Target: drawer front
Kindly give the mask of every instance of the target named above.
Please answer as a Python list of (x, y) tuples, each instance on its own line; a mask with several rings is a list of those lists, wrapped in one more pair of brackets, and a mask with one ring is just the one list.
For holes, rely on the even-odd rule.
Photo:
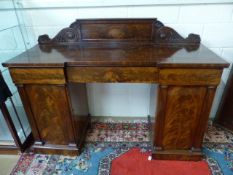
[(78, 82), (82, 83), (89, 82), (132, 82), (147, 83), (158, 82), (158, 69), (153, 67), (68, 67), (67, 70), (67, 77), (69, 82)]
[(11, 68), (10, 70), (11, 76), (14, 82), (14, 83), (19, 84), (63, 84), (65, 83), (64, 70), (61, 68)]
[(170, 85), (217, 85), (219, 84), (222, 73), (222, 70), (214, 69), (161, 69), (160, 72), (159, 77), (159, 81), (161, 84)]

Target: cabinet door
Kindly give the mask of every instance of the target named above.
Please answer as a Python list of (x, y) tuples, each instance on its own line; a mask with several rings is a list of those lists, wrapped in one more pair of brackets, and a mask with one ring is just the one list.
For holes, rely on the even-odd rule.
[(65, 86), (57, 85), (25, 85), (25, 89), (31, 108), (41, 141), (49, 144), (53, 144), (66, 145), (70, 143), (74, 142), (73, 125), (72, 127), (71, 117), (69, 109), (69, 105)]
[(205, 130), (207, 126), (210, 111), (215, 93), (216, 87), (220, 80), (222, 71), (217, 69), (164, 69), (160, 70), (159, 83), (160, 81), (159, 91), (155, 129), (154, 144), (155, 150), (153, 155), (155, 159), (165, 159), (188, 160), (201, 160), (202, 158), (201, 148)]

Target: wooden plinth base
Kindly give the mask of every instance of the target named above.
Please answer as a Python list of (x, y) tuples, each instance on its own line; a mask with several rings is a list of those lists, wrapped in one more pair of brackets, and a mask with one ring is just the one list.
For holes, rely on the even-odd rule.
[(75, 146), (69, 146), (63, 145), (65, 146), (57, 145), (46, 144), (42, 145), (35, 145), (35, 143), (32, 147), (34, 152), (36, 153), (43, 154), (59, 154), (73, 156), (78, 156), (80, 153), (79, 149)]
[(12, 145), (6, 145), (4, 146), (0, 145), (0, 154), (5, 154), (16, 155), (20, 153), (20, 149), (16, 146)]
[(152, 153), (152, 158), (156, 160), (175, 160), (192, 161), (199, 161), (203, 159), (203, 154), (200, 152), (192, 152), (188, 150), (174, 150), (176, 151), (171, 150), (167, 151), (169, 150), (165, 151), (156, 151)]

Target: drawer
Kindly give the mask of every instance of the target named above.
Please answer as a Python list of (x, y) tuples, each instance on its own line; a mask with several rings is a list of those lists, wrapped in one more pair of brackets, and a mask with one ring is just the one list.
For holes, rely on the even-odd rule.
[(220, 81), (222, 73), (222, 70), (214, 69), (161, 69), (160, 72), (159, 77), (159, 81), (161, 84), (170, 85), (218, 85)]
[(19, 84), (63, 84), (65, 83), (64, 70), (61, 68), (11, 68), (10, 70), (11, 76), (14, 82), (14, 83)]
[(154, 67), (68, 67), (67, 70), (67, 77), (69, 82), (77, 82), (81, 83), (90, 82), (128, 82), (151, 83), (158, 82), (158, 69)]

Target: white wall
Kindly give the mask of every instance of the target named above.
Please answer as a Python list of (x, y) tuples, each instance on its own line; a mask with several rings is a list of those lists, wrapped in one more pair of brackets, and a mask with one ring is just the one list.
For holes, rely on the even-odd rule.
[[(0, 25), (0, 63), (1, 63), (15, 56), (24, 51), (25, 51), (25, 47), (19, 25), (17, 19), (16, 13), (12, 10), (0, 10), (0, 20), (1, 18)], [(15, 93), (17, 90), (10, 77), (9, 71), (0, 64), (0, 72), (1, 70), (3, 76), (7, 81), (7, 83), (12, 93)], [(13, 5), (12, 2), (8, 1), (9, 2), (0, 3), (0, 7), (11, 7), (12, 9)]]
[[(15, 11), (11, 9), (14, 7), (12, 1), (0, 1), (0, 20), (1, 18), (0, 25), (0, 62), (1, 63), (17, 55), (25, 50), (25, 46), (21, 32), (20, 26), (17, 20), (17, 16)], [(16, 108), (15, 108), (19, 116), (19, 118), (23, 126), (24, 131), (28, 134), (31, 132), (30, 129), (29, 124), (27, 120), (25, 112), (16, 87), (13, 83), (9, 73), (8, 69), (4, 67), (0, 64), (0, 69), (1, 72), (13, 95), (11, 98)], [(10, 100), (9, 99), (5, 102), (8, 109), (18, 134), (23, 142), (25, 138), (23, 134), (23, 131), (19, 123), (17, 116)], [(2, 114), (0, 113), (0, 140), (9, 140), (7, 139), (13, 140), (13, 139), (8, 129)]]
[[(61, 6), (57, 6), (52, 0), (48, 5), (46, 1), (31, 0), (22, 2), (21, 6), (28, 8), (22, 13), (22, 19), (26, 29), (30, 35), (28, 39), (28, 48), (35, 44), (39, 35), (47, 33), (52, 37), (60, 30), (70, 24), (77, 18), (135, 18), (156, 17), (165, 24), (172, 27), (182, 35), (187, 36), (190, 32), (200, 34), (203, 44), (228, 61), (233, 63), (233, 3), (224, 3), (232, 1), (212, 1), (212, 4), (209, 4), (210, 1), (182, 1), (166, 0), (164, 5), (161, 1), (153, 1), (146, 0), (143, 5), (141, 1), (137, 1), (137, 6), (128, 0), (124, 1), (97, 1), (94, 5), (89, 1), (82, 1), (79, 6), (77, 2), (73, 7), (71, 1), (58, 1)], [(89, 84), (88, 88), (90, 104), (90, 108), (92, 115), (117, 116), (146, 116), (148, 113), (149, 103), (149, 93), (150, 85), (145, 84), (134, 86), (131, 84), (106, 84), (102, 85), (98, 84)], [(226, 69), (222, 78), (222, 82), (218, 89), (213, 108), (211, 112), (211, 117), (215, 116), (216, 111), (221, 94), (225, 85), (229, 71), (229, 69)], [(67, 7), (62, 8), (62, 4)], [(49, 8), (45, 8), (47, 4)]]

